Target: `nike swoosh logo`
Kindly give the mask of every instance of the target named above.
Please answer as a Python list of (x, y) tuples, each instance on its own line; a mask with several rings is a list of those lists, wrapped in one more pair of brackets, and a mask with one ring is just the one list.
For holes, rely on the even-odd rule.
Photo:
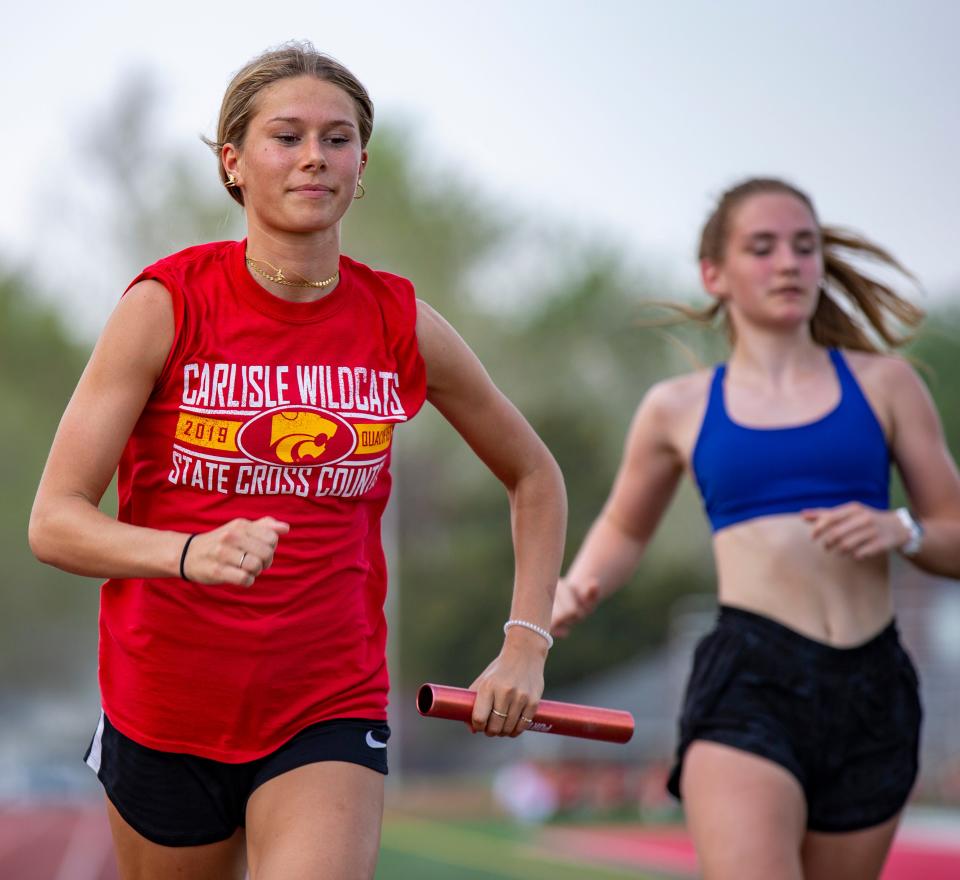
[(381, 742), (374, 738), (372, 731), (367, 731), (365, 740), (368, 747), (376, 749), (383, 749), (387, 747), (387, 742)]

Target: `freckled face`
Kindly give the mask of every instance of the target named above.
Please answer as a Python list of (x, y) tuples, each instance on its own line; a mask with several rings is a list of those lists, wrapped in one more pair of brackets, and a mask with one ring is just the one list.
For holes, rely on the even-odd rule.
[(354, 100), (339, 87), (310, 75), (280, 80), (263, 89), (256, 98), (255, 109), (242, 146), (225, 145), (222, 153), (225, 170), (234, 173), (242, 190), (249, 220), (278, 231), (304, 233), (324, 230), (336, 225), (351, 205), (367, 155), (361, 146), (358, 120)]
[(787, 193), (764, 193), (750, 197), (733, 211), (722, 264), (703, 263), (702, 270), (705, 287), (716, 297), (726, 302), (736, 326), (738, 321), (786, 327), (809, 322), (815, 311), (819, 296), (819, 283), (823, 276), (823, 259), (818, 225), (810, 210), (802, 201)]

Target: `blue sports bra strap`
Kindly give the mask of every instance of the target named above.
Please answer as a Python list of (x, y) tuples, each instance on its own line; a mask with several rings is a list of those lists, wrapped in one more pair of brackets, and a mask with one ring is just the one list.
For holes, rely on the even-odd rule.
[(864, 407), (870, 414), (871, 418), (876, 418), (873, 409), (842, 352), (835, 348), (830, 348), (828, 351), (835, 368), (838, 379), (841, 387), (842, 399), (848, 406), (852, 405)]
[(865, 399), (858, 383), (843, 354), (837, 348), (829, 348), (828, 353), (833, 364), (843, 393), (851, 392), (855, 395)]
[(726, 410), (724, 402), (723, 385), (726, 369), (726, 363), (719, 363), (715, 367), (710, 387), (708, 400), (703, 423), (719, 418), (726, 419)]
[(841, 386), (846, 387), (852, 384), (856, 386), (856, 381), (845, 359), (839, 349), (831, 347), (828, 351), (829, 356), (836, 372)]

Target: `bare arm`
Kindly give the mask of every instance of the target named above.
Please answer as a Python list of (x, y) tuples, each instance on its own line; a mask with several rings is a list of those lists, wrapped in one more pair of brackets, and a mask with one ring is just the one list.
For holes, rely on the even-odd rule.
[[(169, 295), (159, 282), (144, 280), (123, 296), (104, 330), (62, 418), (39, 487), (30, 520), (29, 537), (31, 548), (39, 560), (73, 573), (99, 577), (178, 577), (181, 552), (189, 534), (141, 527), (119, 522), (99, 511), (99, 503), (116, 470), (120, 455), (159, 377), (173, 341), (174, 321)], [(254, 576), (271, 562), (278, 530), (266, 523), (248, 524), (236, 521), (223, 527), (227, 534), (207, 533), (195, 539), (190, 548), (190, 578), (206, 583), (251, 584)], [(247, 560), (248, 573), (235, 564), (244, 550), (258, 558)]]
[(552, 628), (556, 635), (566, 635), (574, 624), (591, 613), (598, 602), (612, 593), (627, 581), (638, 565), (643, 553), (675, 491), (683, 471), (683, 460), (670, 436), (674, 407), (669, 384), (653, 388), (641, 403), (630, 427), (621, 464), (608, 500), (587, 535), (568, 572), (559, 585), (553, 616)]
[[(921, 551), (909, 559), (923, 570), (948, 577), (960, 577), (960, 476), (947, 448), (939, 418), (927, 389), (908, 363), (898, 358), (886, 357), (874, 363), (874, 386), (882, 389), (891, 428), (890, 446), (912, 505), (925, 533)], [(807, 511), (804, 515), (813, 525), (812, 535), (828, 549), (860, 560), (902, 548), (910, 534), (893, 511), (875, 509), (854, 502), (830, 509)]]
[[(566, 518), (566, 500), (562, 477), (556, 462), (529, 424), (493, 383), (483, 367), (454, 329), (426, 304), (418, 303), (417, 336), (427, 371), (427, 397), (504, 486), (509, 499), (515, 557), (515, 576), (510, 618), (525, 620), (544, 628), (549, 626), (553, 598), (562, 558)], [(546, 641), (538, 634), (520, 626), (509, 629), (499, 655), (473, 685), (479, 692), (474, 711), (474, 728), (493, 734), (522, 732), (524, 725), (517, 726), (521, 714), (532, 717), (543, 690), (543, 668), (547, 651)], [(504, 720), (490, 713), (492, 707), (509, 715)]]
[(956, 578), (960, 577), (960, 475), (946, 445), (940, 420), (928, 391), (913, 369), (905, 362), (899, 362), (894, 369), (893, 403), (894, 419), (893, 453), (914, 511), (924, 529), (922, 550), (911, 560), (919, 567), (931, 573)]

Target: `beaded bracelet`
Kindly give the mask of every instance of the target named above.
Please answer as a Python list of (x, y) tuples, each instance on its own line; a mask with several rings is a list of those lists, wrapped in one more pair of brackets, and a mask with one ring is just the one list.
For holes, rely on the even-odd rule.
[(553, 647), (554, 639), (548, 630), (533, 623), (524, 620), (516, 619), (510, 619), (504, 625), (503, 629), (505, 636), (510, 628), (516, 626), (520, 626), (532, 630), (545, 639), (547, 643), (548, 650)]

